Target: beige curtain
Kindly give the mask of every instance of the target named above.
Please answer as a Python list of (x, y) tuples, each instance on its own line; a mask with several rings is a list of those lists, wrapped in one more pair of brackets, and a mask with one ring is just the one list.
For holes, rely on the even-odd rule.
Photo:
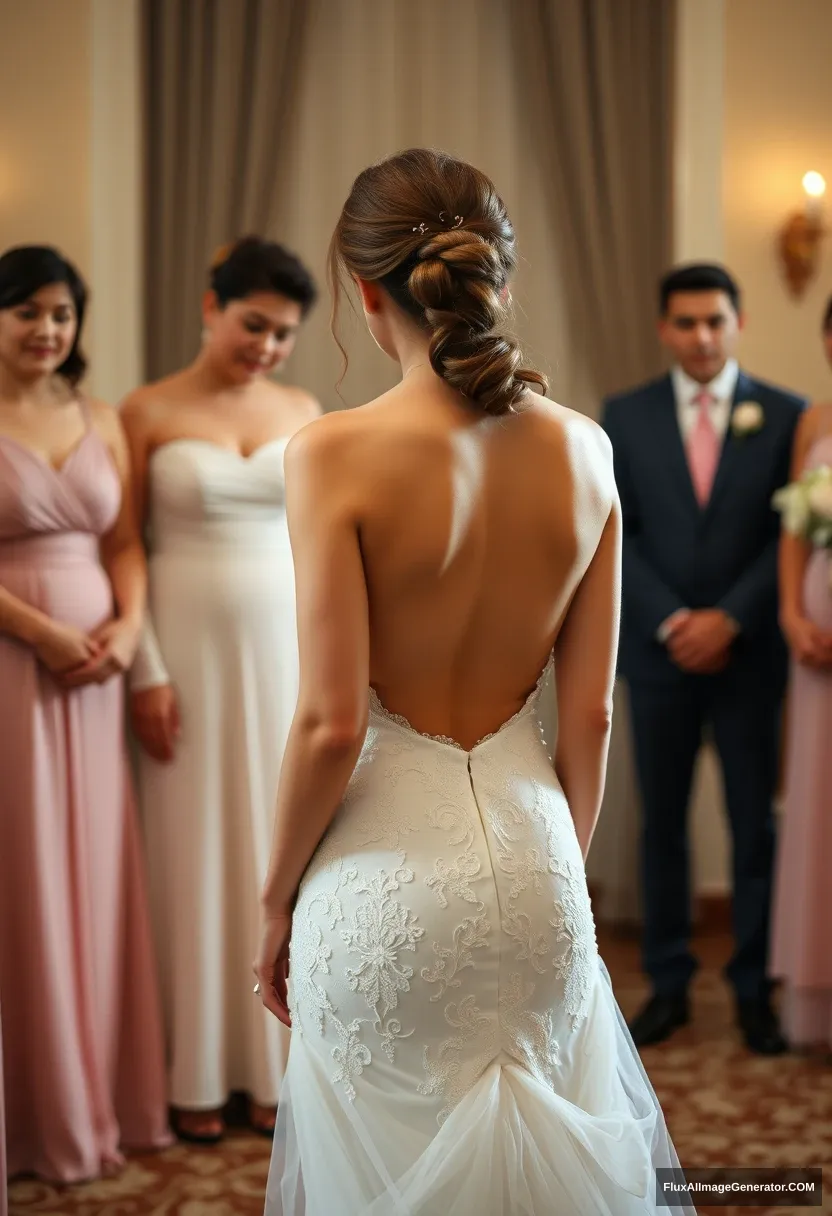
[[(521, 262), (514, 293), (518, 303), (517, 325), (530, 360), (550, 375), (553, 395), (573, 403), (580, 394), (583, 368), (573, 355), (564, 321), (566, 312), (556, 230), (549, 220), (544, 183), (528, 142), (524, 99), (516, 87), (517, 66), (511, 56), (512, 4), (504, 0), (345, 0), (309, 0), (313, 4), (300, 83), (300, 96), (291, 129), (275, 232), (300, 253), (323, 284), (328, 241), (354, 177), (370, 163), (412, 145), (437, 147), (474, 162), (492, 177), (505, 200), (517, 231)], [(342, 362), (329, 332), (329, 310), (324, 302), (309, 319), (285, 375), (314, 392), (328, 409), (361, 404), (391, 385), (394, 367), (374, 346), (362, 321), (344, 310), (344, 335), (349, 353), (349, 371), (338, 396), (335, 388)], [(592, 390), (584, 389), (582, 399), (589, 402)]]
[(146, 165), (146, 359), (149, 378), (167, 373), (192, 359), (198, 346), (200, 297), (206, 285), (206, 268), (217, 247), (248, 231), (266, 232), (273, 227), (277, 201), (282, 188), (281, 153), (296, 97), (308, 7), (305, 0), (144, 0), (144, 24)]
[(666, 0), (522, 0), (513, 7), (512, 29), (536, 156), (545, 175), (552, 227), (558, 233), (573, 337), (583, 357), (593, 363), (598, 394), (626, 387), (661, 369), (661, 360), (655, 336), (656, 287), (672, 249), (671, 204), (673, 33), (674, 5)]

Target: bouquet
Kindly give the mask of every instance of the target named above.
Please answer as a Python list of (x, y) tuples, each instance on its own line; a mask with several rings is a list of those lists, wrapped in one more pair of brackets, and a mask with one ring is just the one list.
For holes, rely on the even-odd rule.
[(773, 506), (781, 513), (784, 529), (792, 535), (798, 537), (817, 549), (832, 550), (832, 468), (824, 465), (805, 470), (799, 479), (778, 490), (773, 497)]

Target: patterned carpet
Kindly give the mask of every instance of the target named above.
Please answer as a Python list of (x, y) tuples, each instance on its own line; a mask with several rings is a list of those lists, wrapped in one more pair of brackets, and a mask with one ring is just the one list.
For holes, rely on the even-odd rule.
[[(743, 1049), (734, 1030), (730, 1000), (719, 973), (731, 946), (722, 934), (710, 934), (698, 943), (703, 967), (694, 989), (694, 1020), (668, 1043), (643, 1051), (643, 1061), (661, 1101), (682, 1162), (686, 1166), (832, 1166), (832, 1067), (827, 1059), (789, 1056), (773, 1060), (753, 1057)], [(204, 1150), (179, 1145), (161, 1154), (133, 1158), (119, 1177), (63, 1190), (26, 1178), (11, 1184), (10, 1216), (227, 1216), (261, 1215), (270, 1143), (241, 1129), (233, 1131), (221, 1146)], [(625, 1016), (632, 1015), (644, 994), (635, 942), (602, 931), (598, 939)], [(700, 1207), (700, 1216), (757, 1213), (786, 1216), (806, 1208)], [(832, 1179), (826, 1173), (824, 1203), (822, 1211), (832, 1213)]]

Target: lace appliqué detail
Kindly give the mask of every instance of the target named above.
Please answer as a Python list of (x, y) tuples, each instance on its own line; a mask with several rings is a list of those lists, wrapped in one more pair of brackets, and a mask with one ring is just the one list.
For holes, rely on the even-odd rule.
[(370, 879), (353, 885), (353, 893), (367, 897), (354, 913), (350, 927), (341, 931), (342, 939), (351, 953), (359, 955), (359, 966), (347, 968), (345, 974), (350, 990), (362, 993), (375, 1015), (374, 1026), (382, 1041), (382, 1046), (392, 1063), (394, 1056), (396, 1039), (407, 1037), (413, 1032), (403, 1033), (400, 1020), (388, 1018), (389, 1013), (397, 1008), (400, 993), (409, 992), (413, 968), (399, 961), (400, 950), (415, 951), (417, 942), (423, 937), (424, 931), (416, 922), (414, 914), (391, 895), (403, 883), (413, 883), (414, 876), (411, 870), (401, 867), (391, 876), (382, 871)]
[(486, 946), (491, 926), (484, 914), (474, 918), (468, 918), (454, 930), (453, 943), (450, 948), (441, 946), (435, 941), (433, 947), (437, 960), (432, 968), (423, 968), (420, 975), (427, 983), (439, 985), (437, 992), (429, 999), (434, 1002), (442, 998), (448, 988), (460, 986), (459, 972), (473, 966), (472, 951)]
[[(312, 1019), (320, 1035), (324, 1034), (324, 1017), (327, 1012), (332, 1013), (333, 1008), (325, 991), (315, 978), (316, 974), (329, 975), (332, 950), (324, 941), (322, 931), (310, 915), (315, 904), (322, 904), (323, 918), (332, 929), (341, 917), (340, 904), (336, 897), (328, 893), (319, 893), (307, 901), (301, 899), (295, 913), (291, 938), (290, 963), (289, 1006), (294, 1031), (302, 1036), (302, 1021), (298, 1015), (301, 1004), (305, 1015)], [(298, 924), (302, 917), (304, 925)]]
[[(449, 1003), (444, 1011), (446, 1020), (456, 1033), (443, 1041), (433, 1054), (428, 1046), (424, 1050), (425, 1079), (418, 1087), (418, 1092), (427, 1096), (443, 1096), (446, 1102), (436, 1118), (440, 1126), (470, 1087), (483, 1066), (493, 1057), (497, 1041), (496, 1028), (492, 1019), (484, 1016), (476, 1004), (474, 995), (470, 994), (458, 1002)], [(478, 1036), (486, 1039), (483, 1048), (472, 1061), (465, 1050)], [(463, 1052), (467, 1057), (463, 1068)]]
[(441, 859), (436, 860), (433, 874), (425, 878), (426, 885), (435, 892), (441, 908), (448, 908), (448, 893), (456, 896), (466, 902), (482, 906), (470, 886), (470, 879), (476, 877), (481, 869), (481, 864), (475, 853), (471, 852), (458, 857), (454, 863), (449, 865)]
[(575, 864), (569, 858), (550, 861), (550, 871), (564, 881), (550, 924), (555, 930), (555, 941), (564, 947), (554, 960), (555, 972), (564, 984), (564, 1007), (572, 1022), (573, 1028), (586, 1017), (597, 970), (597, 944), (594, 921), (583, 872), (577, 873)]
[(524, 1008), (534, 994), (535, 986), (532, 982), (524, 983), (520, 975), (515, 973), (510, 976), (506, 989), (500, 996), (500, 1024), (511, 1038), (516, 1050), (536, 1077), (546, 1085), (554, 1084), (561, 1061), (559, 1047), (555, 1037), (551, 1012), (530, 1011)]
[(528, 962), (538, 974), (544, 975), (551, 965), (549, 941), (545, 933), (536, 932), (528, 915), (512, 908), (506, 911), (503, 921), (503, 930), (518, 946), (516, 960)]
[(338, 1067), (332, 1078), (334, 1083), (343, 1083), (347, 1097), (351, 1102), (355, 1101), (356, 1095), (354, 1080), (362, 1075), (364, 1068), (371, 1064), (371, 1052), (359, 1039), (360, 1021), (356, 1019), (346, 1025), (336, 1018), (332, 1018), (340, 1042), (332, 1050), (332, 1055)]

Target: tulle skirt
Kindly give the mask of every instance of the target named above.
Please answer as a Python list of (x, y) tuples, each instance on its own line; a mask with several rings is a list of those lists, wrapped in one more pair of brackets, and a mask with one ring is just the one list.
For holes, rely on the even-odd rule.
[(663, 1206), (657, 1200), (656, 1168), (681, 1168), (659, 1105), (614, 998), (605, 968), (600, 964), (593, 1008), (557, 1088), (546, 1084), (505, 1053), (492, 1061), (439, 1128), (420, 1095), (391, 1069), (361, 1078), (360, 1093), (353, 1099), (332, 1082), (333, 1054), (306, 1034), (293, 1037), (276, 1130), (266, 1203), (266, 1216), (492, 1216), (549, 1216), (569, 1213), (578, 1216), (642, 1216), (646, 1213), (695, 1213), (693, 1205)]

